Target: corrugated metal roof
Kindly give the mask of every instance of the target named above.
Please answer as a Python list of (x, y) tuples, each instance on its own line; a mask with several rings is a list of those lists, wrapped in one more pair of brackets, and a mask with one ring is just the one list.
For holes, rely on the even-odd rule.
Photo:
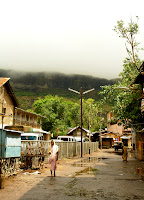
[(12, 132), (21, 134), (23, 132), (14, 130), (6, 129), (2, 129), (5, 130), (7, 132)]

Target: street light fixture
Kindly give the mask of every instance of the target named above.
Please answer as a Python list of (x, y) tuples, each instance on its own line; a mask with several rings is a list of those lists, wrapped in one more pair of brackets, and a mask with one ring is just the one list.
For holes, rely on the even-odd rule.
[(82, 92), (82, 87), (80, 88), (80, 92), (77, 91), (73, 89), (69, 88), (67, 89), (78, 94), (80, 94), (81, 98), (81, 158), (82, 156), (82, 95), (90, 92), (94, 90), (94, 88), (86, 91), (84, 92)]

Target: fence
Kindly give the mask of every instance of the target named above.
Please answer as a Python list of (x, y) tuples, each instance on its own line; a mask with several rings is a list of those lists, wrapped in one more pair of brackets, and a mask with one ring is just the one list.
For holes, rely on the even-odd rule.
[[(21, 141), (21, 154), (24, 155), (44, 155), (47, 159), (48, 149), (50, 145), (50, 142), (44, 141)], [(81, 143), (79, 142), (56, 142), (56, 146), (57, 144), (59, 148), (59, 159), (68, 158), (70, 158), (76, 156), (80, 156), (81, 154)], [(98, 150), (98, 146), (99, 146), (98, 142), (84, 142), (82, 145), (83, 155), (89, 153), (89, 144), (90, 146), (90, 152), (92, 153)]]

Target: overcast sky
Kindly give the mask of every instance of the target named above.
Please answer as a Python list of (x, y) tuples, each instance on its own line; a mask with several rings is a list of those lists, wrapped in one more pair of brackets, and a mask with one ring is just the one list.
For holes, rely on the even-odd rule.
[[(125, 40), (118, 37), (118, 35), (112, 30), (117, 21), (123, 19), (126, 23), (130, 21), (131, 16), (134, 22), (135, 16), (139, 16), (139, 22), (140, 30), (137, 39), (141, 44), (141, 47), (144, 47), (144, 12), (143, 10), (144, 0), (63, 0), (0, 0), (0, 69), (15, 69), (29, 71), (49, 71), (76, 74), (83, 74), (106, 78), (116, 78), (122, 70), (122, 64), (124, 59), (127, 55), (125, 48)], [(144, 59), (144, 53), (141, 53), (141, 58)]]

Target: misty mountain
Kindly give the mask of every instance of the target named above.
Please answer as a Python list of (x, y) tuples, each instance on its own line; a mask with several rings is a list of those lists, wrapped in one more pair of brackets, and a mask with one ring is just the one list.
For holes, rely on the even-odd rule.
[(95, 87), (95, 91), (91, 92), (86, 95), (85, 94), (85, 98), (93, 98), (97, 100), (100, 98), (97, 93), (101, 90), (100, 86), (106, 85), (110, 85), (114, 84), (117, 80), (117, 79), (108, 80), (103, 78), (99, 78), (91, 76), (83, 75), (68, 75), (60, 73), (37, 72), (23, 72), (12, 70), (4, 70), (0, 69), (0, 76), (2, 77), (6, 77), (10, 78), (10, 83), (15, 93), (16, 97), (20, 100), (22, 96), (32, 97), (28, 99), (30, 99), (31, 103), (30, 102), (31, 105), (36, 97), (39, 97), (44, 96), (49, 94), (63, 96), (61, 97), (74, 98), (79, 98), (79, 95), (72, 92), (68, 91), (68, 88), (71, 88), (75, 90), (80, 91), (81, 86), (83, 90), (84, 91), (91, 89)]

